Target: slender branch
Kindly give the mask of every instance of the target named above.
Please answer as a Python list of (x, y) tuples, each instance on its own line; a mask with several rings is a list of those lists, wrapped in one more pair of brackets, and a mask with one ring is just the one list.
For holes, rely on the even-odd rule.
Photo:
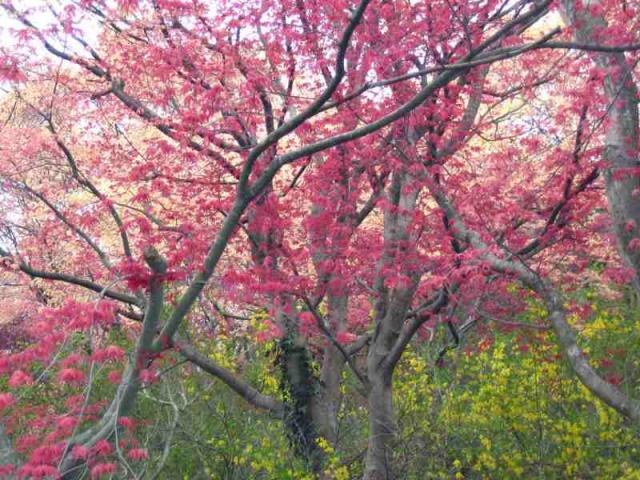
[(357, 26), (360, 22), (368, 5), (371, 0), (362, 0), (352, 15), (339, 43), (336, 61), (336, 69), (333, 77), (323, 92), (308, 106), (301, 112), (281, 125), (255, 146), (249, 155), (240, 178), (239, 191), (253, 197), (257, 193), (249, 192), (247, 187), (254, 163), (260, 156), (265, 151), (303, 123), (321, 111), (324, 104), (329, 100), (340, 84), (345, 74), (345, 57), (352, 36)]
[(591, 171), (570, 194), (567, 195), (555, 205), (540, 234), (534, 239), (516, 253), (517, 256), (527, 256), (536, 253), (543, 245), (544, 241), (544, 237), (548, 232), (551, 226), (555, 224), (561, 226), (563, 225), (558, 221), (560, 213), (570, 200), (582, 192), (598, 178), (600, 174), (600, 170), (596, 167), (591, 170)]
[(593, 52), (616, 53), (630, 52), (640, 50), (640, 44), (618, 45), (607, 45), (586, 43), (567, 41), (554, 41), (552, 42), (547, 42), (539, 48), (550, 49), (565, 49), (589, 51)]
[(324, 320), (310, 300), (305, 296), (303, 300), (315, 319), (318, 326), (322, 332), (329, 340), (332, 344), (341, 354), (355, 375), (365, 388), (369, 388), (369, 382), (365, 376), (359, 370), (352, 356), (345, 349), (343, 345), (338, 342), (326, 324)]
[[(32, 267), (23, 261), (16, 261), (17, 267), (24, 273), (33, 278), (40, 278), (48, 280), (57, 281), (79, 286), (97, 293), (104, 292), (104, 296), (128, 304), (139, 307), (144, 307), (144, 302), (137, 298), (128, 294), (105, 288), (101, 285), (85, 279), (71, 275), (57, 272), (42, 271)], [(13, 256), (7, 251), (0, 247), (0, 257), (10, 258)]]
[(212, 274), (240, 220), (242, 214), (248, 205), (248, 201), (237, 197), (231, 209), (228, 213), (216, 238), (209, 250), (201, 270), (197, 274), (183, 295), (182, 295), (163, 328), (159, 339), (154, 345), (154, 350), (161, 350), (171, 343), (173, 336), (176, 332), (181, 322), (201, 293)]
[(284, 414), (284, 407), (282, 403), (274, 398), (262, 393), (239, 378), (235, 374), (216, 363), (208, 357), (197, 351), (194, 346), (181, 339), (176, 338), (174, 344), (177, 350), (192, 363), (196, 365), (206, 372), (219, 379), (242, 397), (246, 401), (255, 407), (275, 414), (280, 417)]
[(122, 219), (110, 200), (86, 177), (81, 175), (74, 157), (69, 148), (62, 142), (53, 129), (53, 125), (51, 123), (51, 130), (55, 137), (56, 143), (65, 156), (71, 168), (73, 176), (80, 184), (84, 186), (97, 198), (106, 205), (109, 212), (118, 230), (125, 255), (131, 259), (132, 254), (127, 232)]
[[(79, 184), (87, 189), (99, 200), (107, 205), (108, 210), (116, 225), (120, 236), (124, 252), (127, 257), (132, 258), (130, 244), (127, 233), (121, 218), (117, 211), (112, 204), (90, 179), (81, 173), (76, 160), (72, 152), (60, 138), (53, 122), (52, 104), (49, 113), (43, 111), (27, 100), (18, 92), (18, 96), (26, 105), (43, 118), (47, 125), (47, 128), (55, 139), (56, 144), (63, 154), (70, 168), (73, 177)], [(52, 98), (52, 103), (55, 96), (55, 88)]]
[(111, 269), (111, 262), (106, 254), (95, 242), (88, 234), (78, 227), (59, 209), (41, 193), (34, 190), (25, 184), (15, 182), (17, 186), (37, 198), (47, 206), (55, 215), (58, 219), (68, 227), (79, 237), (89, 245), (91, 249), (95, 251), (103, 264), (107, 269)]
[(346, 347), (345, 346), (345, 351), (351, 356), (356, 354), (366, 346), (370, 343), (372, 336), (370, 333), (366, 333), (356, 338), (356, 340)]
[(495, 271), (515, 276), (544, 300), (549, 313), (549, 319), (567, 360), (582, 383), (592, 392), (605, 403), (636, 423), (640, 423), (640, 401), (629, 396), (617, 387), (603, 379), (593, 368), (577, 343), (576, 333), (568, 322), (563, 299), (550, 283), (546, 282), (536, 273), (519, 260), (505, 259), (500, 258), (490, 252), (488, 247), (478, 234), (467, 226), (451, 202), (440, 188), (431, 184), (430, 189), (434, 198), (452, 221), (454, 228), (454, 232), (460, 241), (468, 242), (476, 249), (481, 252), (480, 258), (489, 263)]
[(450, 302), (450, 293), (444, 288), (437, 292), (429, 302), (428, 308), (419, 315), (416, 315), (410, 323), (402, 332), (397, 339), (382, 363), (381, 367), (387, 371), (392, 371), (395, 366), (401, 357), (407, 346), (415, 334), (419, 329), (428, 319), (442, 311)]

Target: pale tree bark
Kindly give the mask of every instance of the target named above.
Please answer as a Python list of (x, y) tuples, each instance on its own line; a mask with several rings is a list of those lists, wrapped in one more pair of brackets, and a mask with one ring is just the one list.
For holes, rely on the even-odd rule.
[[(378, 294), (375, 310), (375, 332), (372, 338), (367, 357), (369, 432), (367, 453), (365, 459), (364, 480), (388, 480), (394, 478), (392, 453), (397, 429), (393, 399), (393, 373), (396, 365), (414, 335), (430, 314), (440, 311), (449, 301), (446, 289), (436, 293), (426, 311), (407, 322), (407, 315), (412, 305), (422, 272), (415, 265), (413, 270), (405, 268), (406, 281), (404, 285), (391, 288), (385, 287), (384, 269), (396, 262), (398, 257), (412, 244), (411, 225), (413, 214), (417, 208), (421, 190), (415, 186), (416, 180), (423, 181), (401, 170), (394, 172), (387, 194), (387, 201), (395, 208), (385, 211), (383, 230), (385, 249), (378, 265), (375, 288)], [(482, 89), (490, 67), (484, 66), (480, 70), (468, 99), (460, 124), (452, 131), (444, 146), (439, 150), (429, 141), (431, 161), (440, 160), (453, 154), (469, 138), (481, 101)], [(409, 144), (416, 144), (427, 132), (443, 136), (446, 126), (440, 126), (435, 132), (431, 126), (420, 125), (407, 131), (404, 140)], [(408, 158), (399, 147), (398, 152), (408, 165), (418, 160)], [(463, 76), (458, 80), (462, 86), (467, 79)]]
[[(407, 249), (413, 240), (410, 231), (412, 216), (416, 209), (421, 190), (413, 185), (417, 179), (402, 170), (393, 174), (386, 200), (395, 208), (384, 213), (384, 233), (385, 251), (379, 263), (376, 290), (379, 296), (375, 308), (375, 330), (368, 353), (367, 362), (367, 372), (370, 390), (368, 395), (369, 417), (369, 433), (364, 480), (386, 480), (394, 478), (392, 463), (393, 444), (396, 436), (396, 422), (393, 404), (393, 372), (404, 351), (417, 331), (430, 314), (439, 312), (450, 301), (445, 289), (436, 292), (426, 311), (407, 322), (407, 314), (412, 305), (421, 276), (420, 270), (407, 271), (407, 283), (403, 286), (390, 289), (386, 287), (383, 269), (396, 261), (396, 257)], [(440, 160), (453, 154), (470, 136), (481, 103), (482, 89), (489, 70), (489, 66), (483, 66), (476, 79), (459, 125), (452, 131), (444, 146), (439, 150), (428, 140), (432, 161)], [(422, 125), (408, 131), (404, 140), (410, 144), (415, 144), (427, 133), (444, 134), (446, 126), (440, 126), (437, 131), (432, 131), (433, 127)], [(417, 160), (408, 158), (400, 148), (397, 153), (409, 164)], [(463, 76), (458, 81), (462, 85), (468, 80)]]
[(599, 399), (635, 423), (640, 425), (640, 402), (636, 399), (630, 397), (616, 386), (604, 380), (591, 365), (586, 355), (577, 343), (576, 333), (567, 320), (567, 314), (562, 296), (549, 282), (545, 281), (519, 259), (512, 260), (498, 257), (489, 251), (488, 245), (481, 239), (479, 234), (467, 226), (444, 191), (433, 184), (430, 189), (434, 198), (445, 213), (451, 220), (455, 234), (459, 241), (467, 243), (476, 249), (483, 252), (480, 259), (487, 262), (498, 272), (514, 276), (538, 294), (546, 304), (549, 318), (559, 343), (567, 360), (581, 382)]
[(364, 480), (385, 480), (394, 478), (392, 472), (392, 461), (393, 445), (396, 435), (396, 421), (392, 398), (392, 380), (391, 375), (386, 375), (381, 372), (371, 375), (371, 389), (368, 397), (369, 419), (369, 434), (366, 458)]
[(559, 294), (552, 289), (538, 278), (530, 278), (527, 283), (533, 288), (544, 298), (549, 310), (549, 318), (559, 342), (569, 363), (579, 379), (596, 397), (636, 424), (640, 424), (640, 402), (636, 399), (632, 398), (617, 387), (604, 379), (598, 373), (591, 365), (587, 357), (577, 344), (575, 332), (567, 320), (567, 313), (563, 305), (563, 301)]
[[(5, 426), (0, 422), (0, 466), (5, 465), (15, 465), (17, 461), (16, 455), (12, 445), (11, 439), (9, 437), (6, 432)], [(7, 476), (7, 480), (12, 480), (16, 477), (12, 475), (11, 476)]]
[[(317, 393), (312, 401), (312, 416), (317, 427), (318, 434), (335, 446), (338, 434), (338, 423), (337, 419), (341, 396), (340, 389), (342, 381), (342, 374), (345, 364), (345, 358), (335, 345), (326, 340), (326, 345), (322, 351), (320, 376), (318, 384)], [(309, 235), (309, 241), (313, 264), (318, 276), (318, 291), (325, 294), (327, 309), (326, 319), (329, 333), (335, 337), (338, 332), (343, 331), (347, 328), (347, 321), (349, 298), (348, 294), (343, 290), (339, 292), (329, 285), (335, 275), (331, 272), (325, 272), (325, 262), (335, 259), (335, 255), (329, 249), (326, 243), (327, 238), (323, 231), (317, 232), (312, 230)], [(321, 215), (324, 209), (316, 203), (312, 206), (311, 216)], [(346, 239), (335, 239), (340, 243)]]
[[(312, 416), (317, 427), (318, 434), (327, 440), (331, 445), (335, 445), (338, 439), (338, 414), (341, 403), (341, 394), (342, 374), (344, 370), (345, 360), (341, 352), (332, 343), (328, 342), (322, 353), (322, 362), (319, 381), (319, 390), (312, 403)], [(330, 293), (327, 299), (327, 317), (330, 323), (330, 328), (336, 332), (346, 329), (347, 317), (348, 297), (344, 295), (337, 296)]]
[[(613, 53), (594, 53), (595, 64), (605, 72), (604, 90), (608, 104), (604, 159), (606, 163), (604, 175), (609, 208), (619, 246), (620, 253), (627, 265), (635, 271), (634, 286), (640, 295), (640, 247), (630, 242), (634, 239), (640, 239), (640, 202), (637, 197), (640, 193), (640, 177), (630, 171), (639, 167), (638, 156), (638, 90), (633, 78), (632, 67), (627, 61), (623, 52)], [(603, 42), (597, 31), (607, 27), (607, 21), (600, 15), (595, 14), (589, 7), (600, 4), (599, 0), (583, 0), (583, 8), (577, 9), (576, 0), (562, 0), (562, 9), (565, 21), (575, 27), (576, 41), (596, 45)]]
[[(364, 205), (358, 210), (355, 200), (349, 196), (349, 183), (357, 180), (366, 170), (359, 164), (354, 169), (352, 178), (346, 166), (342, 173), (342, 181), (336, 193), (336, 200), (344, 204), (344, 212), (338, 214), (336, 220), (339, 225), (338, 231), (331, 239), (331, 245), (327, 245), (327, 236), (322, 232), (310, 231), (309, 240), (313, 264), (318, 275), (317, 291), (324, 296), (327, 309), (326, 321), (315, 312), (317, 322), (326, 323), (325, 337), (333, 337), (326, 339), (320, 360), (321, 368), (317, 391), (312, 403), (312, 415), (319, 434), (335, 447), (339, 440), (338, 415), (342, 399), (342, 378), (346, 363), (360, 381), (362, 389), (358, 389), (359, 393), (366, 393), (369, 387), (368, 381), (365, 375), (361, 373), (353, 355), (360, 349), (351, 350), (339, 347), (335, 339), (340, 333), (348, 331), (349, 288), (337, 287), (331, 283), (337, 279), (335, 271), (326, 272), (323, 263), (327, 261), (338, 261), (343, 249), (334, 245), (346, 246), (354, 232), (373, 210), (382, 194), (387, 177), (386, 173), (375, 177), (373, 190)], [(315, 203), (312, 208), (312, 215), (319, 215), (324, 211), (321, 205)], [(346, 149), (339, 149), (344, 161), (348, 160)], [(367, 343), (368, 335), (360, 339)]]
[(392, 454), (396, 431), (396, 422), (392, 398), (392, 380), (393, 368), (388, 368), (385, 361), (396, 343), (400, 335), (420, 277), (417, 273), (407, 272), (407, 283), (391, 288), (386, 285), (386, 276), (384, 272), (397, 260), (406, 249), (410, 241), (410, 227), (420, 190), (412, 184), (414, 179), (405, 171), (396, 171), (392, 178), (387, 200), (394, 208), (386, 210), (384, 216), (384, 253), (378, 264), (375, 288), (378, 295), (375, 307), (375, 331), (372, 338), (367, 357), (367, 374), (370, 387), (368, 395), (369, 433), (364, 476), (364, 480), (385, 480), (393, 478), (392, 465)]

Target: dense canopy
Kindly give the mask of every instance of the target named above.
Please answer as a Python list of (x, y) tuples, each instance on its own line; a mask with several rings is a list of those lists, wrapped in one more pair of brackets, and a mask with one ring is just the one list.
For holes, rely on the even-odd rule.
[[(532, 396), (565, 412), (554, 424), (558, 429), (575, 414), (580, 425), (592, 414), (571, 404), (587, 404), (608, 422), (601, 439), (637, 443), (640, 409), (637, 308), (640, 291), (640, 183), (638, 107), (640, 3), (635, 0), (215, 0), (0, 0), (0, 232), (1, 240), (0, 471), (9, 478), (174, 478), (190, 461), (208, 470), (206, 445), (227, 445), (233, 436), (219, 417), (226, 398), (258, 426), (243, 439), (251, 446), (281, 436), (295, 466), (277, 472), (248, 449), (226, 461), (227, 471), (190, 473), (186, 478), (358, 478), (582, 478), (576, 467), (549, 471), (541, 459), (530, 472), (511, 454), (501, 458), (509, 473), (489, 457), (438, 452), (457, 434), (495, 454), (500, 437), (480, 435), (456, 416), (503, 418), (492, 404), (512, 405), (506, 396)], [(627, 458), (598, 466), (598, 478), (640, 478), (640, 459), (634, 449)], [(410, 444), (405, 416), (430, 416), (427, 440)], [(562, 449), (581, 450), (577, 435), (563, 434)], [(218, 431), (203, 441), (196, 430), (211, 420)], [(545, 379), (543, 393), (530, 391), (533, 373)], [(523, 446), (527, 426), (519, 426), (513, 436)], [(206, 415), (204, 399), (215, 403), (214, 414)], [(535, 353), (549, 368), (526, 360)]]

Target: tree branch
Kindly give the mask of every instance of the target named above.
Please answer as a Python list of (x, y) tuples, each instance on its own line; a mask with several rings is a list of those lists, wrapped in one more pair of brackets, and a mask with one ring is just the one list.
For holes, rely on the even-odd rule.
[[(89, 448), (100, 440), (108, 438), (116, 431), (119, 418), (127, 413), (132, 409), (141, 386), (140, 375), (141, 371), (149, 366), (152, 360), (151, 349), (158, 324), (164, 301), (163, 278), (167, 269), (167, 264), (154, 247), (146, 247), (143, 253), (144, 258), (152, 273), (149, 283), (149, 292), (147, 305), (142, 324), (142, 330), (111, 404), (100, 420), (94, 427), (71, 439), (68, 445), (79, 444)], [(64, 478), (68, 478), (69, 474), (84, 463), (67, 455), (63, 460), (60, 469)], [(67, 452), (72, 450), (67, 447)]]
[(306, 296), (303, 300), (316, 321), (317, 325), (325, 336), (329, 339), (332, 344), (341, 354), (355, 375), (365, 388), (369, 388), (369, 382), (365, 376), (359, 370), (352, 356), (345, 349), (343, 345), (338, 342), (329, 329), (321, 315), (318, 312), (316, 308)]
[[(106, 288), (98, 284), (88, 280), (71, 275), (57, 272), (51, 272), (39, 270), (34, 268), (22, 261), (16, 261), (17, 267), (24, 273), (33, 278), (40, 278), (55, 281), (59, 281), (82, 287), (97, 293), (102, 293), (109, 298), (138, 307), (144, 307), (144, 302), (137, 298), (131, 295)], [(0, 257), (8, 258), (12, 258), (12, 254), (0, 247)]]
[(515, 276), (544, 300), (548, 310), (551, 324), (566, 357), (572, 368), (582, 383), (595, 395), (605, 403), (636, 423), (640, 423), (640, 401), (631, 398), (614, 385), (606, 381), (593, 369), (584, 353), (577, 344), (576, 334), (568, 322), (563, 300), (551, 285), (521, 262), (499, 258), (489, 251), (488, 247), (476, 232), (468, 228), (450, 201), (439, 187), (431, 183), (430, 190), (438, 204), (452, 220), (454, 233), (461, 241), (468, 242), (476, 249), (481, 252), (480, 258), (490, 264), (495, 271)]
[(208, 357), (197, 351), (195, 347), (183, 340), (176, 338), (174, 344), (177, 350), (187, 359), (192, 363), (196, 365), (206, 372), (219, 379), (239, 395), (250, 404), (259, 409), (268, 411), (280, 417), (284, 415), (284, 407), (282, 403), (274, 398), (263, 394), (236, 376), (235, 374), (216, 363)]

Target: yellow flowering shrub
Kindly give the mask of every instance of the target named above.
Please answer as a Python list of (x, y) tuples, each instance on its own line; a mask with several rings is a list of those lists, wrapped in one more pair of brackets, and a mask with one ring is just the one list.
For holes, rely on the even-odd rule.
[[(498, 325), (490, 325), (482, 332), (469, 332), (462, 345), (448, 352), (441, 363), (437, 361), (443, 342), (441, 337), (434, 342), (416, 343), (405, 353), (395, 372), (393, 386), (397, 420), (397, 438), (392, 457), (396, 478), (410, 480), (608, 479), (640, 480), (640, 445), (637, 429), (583, 388), (560, 354), (552, 331), (541, 329), (501, 330)], [(229, 388), (205, 375), (194, 374), (178, 380), (190, 402), (181, 419), (163, 477), (191, 479), (293, 479), (312, 480), (316, 478), (293, 453), (281, 421), (247, 407)], [(635, 396), (640, 398), (640, 324), (637, 312), (594, 300), (594, 295), (589, 295), (590, 314), (570, 317), (580, 344), (599, 373)], [(366, 449), (368, 424), (366, 398), (356, 392), (358, 384), (348, 370), (343, 371), (342, 401), (338, 417), (339, 432), (337, 445), (318, 437), (317, 444), (324, 455), (323, 478), (327, 480), (361, 479), (363, 453)], [(274, 342), (258, 344), (249, 339), (243, 348), (237, 338), (222, 338), (198, 346), (219, 364), (243, 374), (248, 381), (270, 395), (281, 396)], [(533, 302), (519, 320), (541, 324), (547, 312)], [(250, 320), (250, 327), (258, 332), (264, 320), (260, 313)]]
[[(421, 455), (406, 467), (404, 478), (427, 479), (629, 479), (640, 478), (640, 444), (637, 430), (626, 423), (624, 418), (592, 396), (565, 364), (551, 330), (504, 333), (494, 329), (490, 342), (484, 341), (485, 348), (459, 349), (449, 354), (444, 368), (433, 367), (433, 348), (427, 345), (418, 348), (419, 353), (412, 351), (404, 358), (395, 385), (396, 403), (400, 411), (400, 447), (414, 452), (399, 452), (399, 458)], [(633, 313), (592, 305), (592, 315), (585, 320), (574, 316), (572, 321), (579, 332), (579, 342), (603, 376), (629, 390), (639, 387), (638, 362), (640, 355), (640, 324)], [(539, 320), (546, 312), (533, 304), (526, 315)]]

